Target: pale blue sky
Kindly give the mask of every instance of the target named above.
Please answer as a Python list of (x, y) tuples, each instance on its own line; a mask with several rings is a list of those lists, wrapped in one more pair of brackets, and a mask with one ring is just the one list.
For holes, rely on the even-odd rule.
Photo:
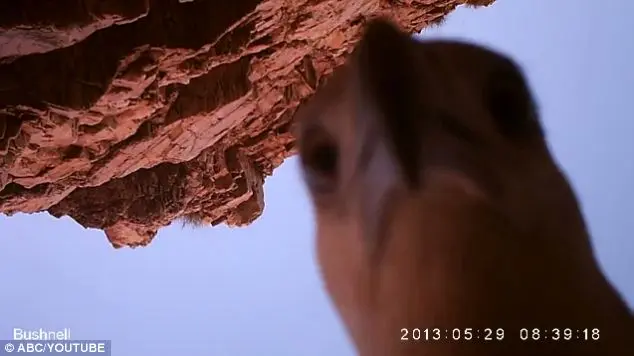
[[(219, 227), (194, 230), (175, 224), (162, 230), (149, 248), (113, 250), (100, 230), (85, 230), (69, 218), (56, 219), (46, 214), (0, 216), (0, 339), (11, 338), (11, 328), (71, 328), (74, 339), (112, 339), (113, 356), (167, 355), (353, 355), (353, 351), (322, 289), (313, 256), (311, 210), (298, 174), (297, 159), (289, 159), (265, 182), (266, 206), (263, 216), (248, 228), (234, 229)], [(445, 36), (473, 40), (512, 55), (524, 67), (536, 93), (552, 147), (580, 195), (602, 267), (630, 303), (634, 305), (634, 173), (634, 117), (631, 110), (634, 103), (634, 22), (634, 0), (608, 0), (601, 2), (586, 0), (499, 0), (492, 7), (475, 10), (462, 8), (453, 13), (442, 27), (426, 32), (429, 36)]]

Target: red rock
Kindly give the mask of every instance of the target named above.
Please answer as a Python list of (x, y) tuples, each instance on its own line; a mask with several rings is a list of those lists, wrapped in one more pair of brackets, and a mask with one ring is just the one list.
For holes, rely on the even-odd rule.
[(262, 182), (285, 158), (295, 153), (291, 128), (294, 111), (346, 57), (357, 39), (365, 19), (372, 16), (388, 16), (412, 33), (440, 19), (460, 4), (487, 5), (494, 0), (425, 0), (417, 1), (355, 0), (287, 1), (271, 0), (235, 1), (117, 0), (17, 0), (0, 2), (0, 213), (47, 211), (57, 217), (68, 215), (84, 226), (103, 229), (114, 247), (148, 245), (159, 228), (180, 217), (209, 224), (249, 225), (264, 209)]

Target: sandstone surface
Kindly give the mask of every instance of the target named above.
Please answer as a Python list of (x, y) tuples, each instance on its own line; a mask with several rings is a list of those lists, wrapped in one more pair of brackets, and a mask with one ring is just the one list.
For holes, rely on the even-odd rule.
[(375, 16), (388, 16), (412, 33), (438, 21), (461, 4), (488, 5), (494, 0), (243, 0), (223, 1), (199, 0), (13, 0), (0, 2), (0, 213), (8, 214), (46, 211), (57, 217), (68, 215), (85, 227), (103, 229), (113, 247), (148, 245), (159, 229), (180, 217), (203, 224), (241, 226), (253, 222), (264, 209), (263, 179), (295, 151), (291, 131), (294, 111), (343, 61), (352, 48), (366, 19)]

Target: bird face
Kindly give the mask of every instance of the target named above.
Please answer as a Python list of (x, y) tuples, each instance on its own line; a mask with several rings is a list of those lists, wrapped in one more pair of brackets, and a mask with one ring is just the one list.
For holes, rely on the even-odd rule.
[[(573, 244), (584, 251), (580, 260), (589, 261), (589, 247), (585, 238), (569, 240), (552, 236), (585, 236), (585, 228), (574, 193), (549, 152), (531, 93), (521, 71), (509, 58), (482, 47), (454, 41), (416, 41), (385, 20), (371, 20), (348, 62), (331, 76), (326, 84), (296, 113), (298, 146), (303, 176), (313, 204), (316, 221), (318, 259), (329, 294), (358, 346), (397, 330), (397, 325), (428, 323), (474, 322), (509, 315), (531, 303), (527, 296), (517, 298), (557, 261), (545, 259), (543, 272), (527, 273), (533, 254), (544, 249), (563, 252)], [(494, 311), (490, 291), (499, 291)]]

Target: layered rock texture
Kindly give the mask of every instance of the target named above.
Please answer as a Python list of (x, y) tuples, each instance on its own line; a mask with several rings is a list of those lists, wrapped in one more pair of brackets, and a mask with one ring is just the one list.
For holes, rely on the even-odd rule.
[(379, 15), (388, 16), (413, 33), (441, 19), (460, 4), (487, 5), (493, 0), (235, 0), (231, 1), (191, 0), (13, 0), (0, 2), (0, 212), (7, 214), (46, 211), (57, 217), (68, 215), (85, 227), (103, 229), (114, 247), (147, 245), (160, 228), (180, 217), (203, 224), (240, 226), (253, 222), (264, 208), (263, 181), (287, 157), (295, 153), (291, 130), (295, 108), (315, 91), (334, 68), (342, 64), (360, 34), (361, 27), (368, 18)]

